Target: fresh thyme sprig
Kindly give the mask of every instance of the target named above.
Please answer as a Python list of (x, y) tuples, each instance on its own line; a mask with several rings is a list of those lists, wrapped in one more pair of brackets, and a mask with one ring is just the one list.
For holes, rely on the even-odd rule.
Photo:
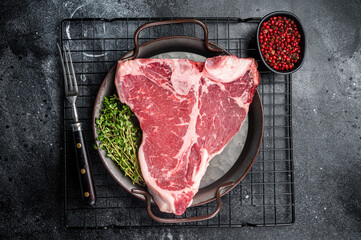
[(103, 103), (104, 107), (101, 111), (100, 117), (96, 119), (97, 135), (98, 135), (97, 140), (100, 141), (100, 145), (94, 147), (104, 150), (110, 158), (118, 164), (125, 174), (126, 176), (130, 177), (133, 183), (142, 186), (146, 185), (140, 171), (138, 156), (138, 151), (141, 140), (141, 128), (135, 125), (136, 118), (134, 114), (128, 106), (122, 104), (115, 94), (109, 98), (105, 97)]

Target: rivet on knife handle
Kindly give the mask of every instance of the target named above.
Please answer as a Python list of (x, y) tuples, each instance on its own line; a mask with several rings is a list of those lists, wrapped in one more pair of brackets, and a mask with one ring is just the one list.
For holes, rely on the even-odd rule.
[(77, 167), (80, 182), (80, 186), (82, 195), (84, 202), (90, 205), (94, 204), (96, 200), (96, 195), (92, 176), (91, 167), (89, 162), (88, 153), (85, 143), (83, 133), (81, 126), (81, 123), (73, 123), (72, 126), (75, 148), (77, 164), (78, 169)]

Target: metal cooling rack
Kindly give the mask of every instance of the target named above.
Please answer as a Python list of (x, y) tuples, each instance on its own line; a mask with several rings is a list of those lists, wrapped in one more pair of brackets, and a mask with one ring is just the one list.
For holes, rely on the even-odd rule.
[[(240, 184), (222, 198), (222, 208), (220, 214), (214, 218), (206, 221), (182, 224), (171, 224), (166, 226), (223, 227), (260, 226), (270, 226), (289, 225), (295, 222), (294, 177), (292, 146), (292, 92), (291, 75), (277, 75), (267, 70), (260, 60), (256, 47), (254, 36), (259, 19), (219, 18), (198, 18), (206, 23), (209, 29), (209, 41), (221, 46), (232, 54), (242, 57), (253, 57), (258, 61), (261, 78), (261, 83), (258, 89), (261, 95), (264, 109), (264, 135), (260, 152), (251, 170)], [(118, 185), (106, 170), (93, 147), (94, 143), (91, 128), (91, 121), (93, 105), (98, 88), (107, 73), (120, 57), (133, 48), (133, 34), (137, 27), (147, 22), (166, 19), (156, 18), (124, 18), (108, 20), (104, 19), (64, 19), (61, 24), (61, 36), (62, 44), (68, 45), (72, 54), (79, 87), (79, 97), (77, 102), (80, 120), (84, 123), (87, 142), (97, 193), (97, 203), (93, 206), (85, 206), (81, 203), (72, 142), (72, 136), (70, 128), (71, 118), (71, 107), (64, 102), (63, 126), (64, 132), (65, 191), (64, 216), (65, 225), (69, 228), (97, 228), (118, 227), (122, 228), (133, 227), (155, 227), (164, 225), (151, 220), (147, 213), (145, 203), (131, 195)], [(194, 24), (181, 24), (177, 25), (153, 27), (142, 32), (140, 36), (140, 43), (164, 36), (183, 35), (203, 38), (202, 29)], [(187, 217), (205, 214), (215, 209), (216, 203), (214, 201), (208, 204), (188, 209), (184, 215)], [(153, 207), (153, 211), (160, 216), (168, 215), (159, 212), (158, 207)]]

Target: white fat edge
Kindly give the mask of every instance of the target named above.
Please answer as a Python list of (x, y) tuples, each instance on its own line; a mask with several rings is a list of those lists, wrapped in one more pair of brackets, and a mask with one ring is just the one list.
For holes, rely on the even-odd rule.
[(122, 91), (123, 86), (122, 81), (123, 83), (123, 77), (119, 77), (121, 78), (116, 79), (116, 82), (117, 80), (119, 85), (116, 88), (116, 89), (118, 93), (119, 100), (124, 104), (125, 104), (131, 108), (129, 109), (132, 109), (133, 111), (134, 105), (134, 104), (129, 101), (126, 100), (123, 94), (123, 89)]
[[(172, 193), (177, 195), (185, 193), (192, 192), (194, 196), (199, 190), (199, 188), (201, 180), (205, 174), (209, 164), (208, 157), (209, 157), (208, 152), (206, 149), (201, 149), (201, 154), (202, 158), (201, 163), (199, 167), (199, 171), (197, 173), (196, 168), (193, 169), (192, 180), (195, 183), (189, 188), (185, 188), (181, 190), (177, 191), (172, 191)], [(191, 206), (193, 202), (193, 198), (192, 198), (187, 207)]]
[(139, 61), (140, 60), (131, 60), (133, 61), (128, 60), (124, 61), (120, 60), (119, 62), (118, 60), (118, 72), (121, 72), (123, 76), (126, 75), (134, 73), (139, 72), (139, 65), (141, 65)]
[(255, 60), (253, 60), (251, 66), (250, 66), (252, 74), (252, 79), (256, 87), (257, 86), (260, 84), (260, 76), (259, 72), (257, 68), (257, 65)]
[[(209, 72), (207, 66), (208, 60), (206, 60), (204, 67), (203, 73), (204, 77), (211, 79), (213, 81), (223, 83), (227, 83), (232, 82), (238, 80), (241, 76), (245, 74), (246, 72), (250, 67), (254, 60), (250, 59), (241, 59), (234, 56), (233, 58), (227, 58), (226, 62), (227, 62), (228, 67), (230, 65), (232, 69), (224, 70), (224, 68), (218, 68), (222, 70), (216, 70), (211, 68)], [(230, 62), (231, 60), (231, 64), (228, 64)]]
[(159, 209), (163, 212), (171, 213), (175, 213), (175, 209), (174, 198), (172, 195), (173, 194), (177, 195), (185, 192), (192, 191), (192, 189), (189, 189), (185, 188), (181, 190), (177, 191), (172, 191), (166, 190), (158, 186), (155, 180), (151, 175), (149, 171), (147, 163), (145, 159), (143, 148), (144, 145), (147, 140), (147, 134), (143, 134), (143, 140), (141, 145), (140, 145), (138, 153), (139, 163), (142, 173), (144, 180), (146, 183), (149, 191), (157, 205)]
[(141, 170), (144, 179), (146, 183), (147, 187), (153, 198), (160, 210), (164, 212), (173, 213), (175, 212), (174, 203), (174, 198), (171, 196), (170, 191), (167, 191), (159, 187), (158, 186), (155, 180), (151, 175), (148, 168), (147, 163), (145, 159), (143, 148), (144, 145), (147, 140), (147, 133), (143, 134), (143, 138), (141, 146), (139, 148), (138, 153), (138, 157)]
[[(147, 187), (149, 191), (157, 205), (159, 209), (163, 212), (171, 213), (175, 213), (175, 200), (172, 194), (177, 195), (185, 193), (192, 192), (195, 194), (197, 191), (194, 190), (194, 187), (190, 188), (185, 188), (180, 190), (174, 191), (166, 190), (162, 188), (159, 187), (156, 183), (155, 179), (150, 175), (147, 164), (145, 160), (143, 149), (143, 142), (139, 149), (139, 161), (143, 176), (144, 179), (147, 185)], [(189, 204), (190, 206), (193, 200), (193, 199), (192, 199)]]
[[(139, 60), (141, 59), (137, 59), (133, 60), (128, 60), (124, 61), (120, 60), (119, 59), (118, 64), (116, 76), (116, 80), (120, 87), (121, 89), (125, 78), (125, 76), (132, 74), (135, 75), (139, 75), (140, 70), (140, 66), (145, 65), (146, 65)], [(121, 102), (127, 104), (132, 110), (134, 105), (131, 103), (125, 100), (123, 96), (121, 91), (118, 90), (118, 94)], [(153, 61), (148, 61), (147, 64), (151, 62)], [(148, 78), (148, 80), (149, 80), (153, 82), (152, 80)]]
[(139, 66), (132, 61), (125, 61), (119, 60), (118, 63), (116, 75), (116, 82), (118, 94), (119, 98), (121, 102), (126, 104), (132, 109), (134, 108), (133, 104), (125, 100), (121, 90), (123, 86), (124, 78), (126, 75), (139, 71)]

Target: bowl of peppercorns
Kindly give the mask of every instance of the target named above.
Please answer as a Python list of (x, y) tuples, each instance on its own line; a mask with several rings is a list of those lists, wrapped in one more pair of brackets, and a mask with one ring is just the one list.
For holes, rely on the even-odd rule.
[(266, 15), (260, 22), (257, 29), (257, 43), (260, 56), (262, 61), (268, 69), (279, 74), (291, 74), (298, 70), (302, 65), (305, 54), (305, 34), (303, 30), (302, 25), (298, 17), (292, 13), (283, 11), (278, 11)]

